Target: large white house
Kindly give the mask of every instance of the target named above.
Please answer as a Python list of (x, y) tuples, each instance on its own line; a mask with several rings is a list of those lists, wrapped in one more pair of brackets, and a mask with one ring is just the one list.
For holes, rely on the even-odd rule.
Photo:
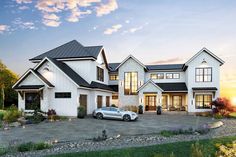
[(144, 111), (149, 111), (156, 110), (156, 106), (160, 105), (165, 110), (176, 110), (181, 111), (185, 110), (189, 112), (201, 112), (211, 110), (210, 102), (219, 97), (220, 87), (220, 66), (224, 64), (224, 61), (205, 48), (202, 49), (185, 63), (181, 64), (146, 65), (131, 55), (126, 58), (120, 63), (108, 63), (103, 46), (84, 46), (74, 40), (33, 58), (29, 60), (37, 65), (34, 68), (30, 69), (17, 81), (13, 87), (18, 93), (18, 106), (20, 110), (31, 111), (33, 106), (37, 106), (43, 111), (50, 109), (55, 109), (58, 115), (73, 116), (77, 116), (77, 107), (82, 106), (86, 108), (87, 114), (91, 114), (97, 107), (108, 106), (114, 104), (120, 107), (131, 106), (136, 106), (143, 105)]

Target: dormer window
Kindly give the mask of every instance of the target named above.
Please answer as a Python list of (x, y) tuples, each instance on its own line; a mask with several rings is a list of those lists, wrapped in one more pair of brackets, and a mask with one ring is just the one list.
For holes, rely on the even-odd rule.
[(118, 80), (118, 74), (110, 74), (109, 77), (109, 79), (113, 81)]
[(98, 67), (97, 68), (97, 79), (98, 81), (102, 81), (103, 83), (104, 79), (104, 70), (102, 68)]
[(195, 78), (196, 82), (212, 82), (212, 68), (210, 67), (206, 67), (208, 68), (196, 68), (195, 73)]

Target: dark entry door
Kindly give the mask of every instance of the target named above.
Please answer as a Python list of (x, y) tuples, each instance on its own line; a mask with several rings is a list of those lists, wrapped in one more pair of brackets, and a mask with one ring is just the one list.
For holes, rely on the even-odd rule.
[(84, 107), (86, 112), (85, 112), (87, 115), (87, 95), (82, 95), (81, 93), (80, 98), (80, 106), (83, 106)]
[(34, 93), (25, 93), (25, 110), (31, 110), (40, 109), (40, 94), (36, 92)]
[(146, 96), (145, 103), (145, 110), (147, 111), (151, 111), (156, 110), (156, 96)]

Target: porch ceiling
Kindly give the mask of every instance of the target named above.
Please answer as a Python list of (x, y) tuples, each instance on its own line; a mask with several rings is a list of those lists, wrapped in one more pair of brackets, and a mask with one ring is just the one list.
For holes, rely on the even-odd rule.
[(38, 90), (46, 86), (42, 85), (22, 85), (17, 87), (16, 87), (13, 89), (20, 90)]

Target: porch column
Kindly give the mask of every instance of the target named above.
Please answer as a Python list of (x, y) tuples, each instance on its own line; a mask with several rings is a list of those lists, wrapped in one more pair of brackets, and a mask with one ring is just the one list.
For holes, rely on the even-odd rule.
[(163, 93), (159, 92), (158, 91), (157, 99), (156, 103), (157, 101), (157, 106), (162, 106), (162, 94)]
[(139, 92), (138, 96), (139, 94), (138, 101), (138, 105), (142, 105), (143, 107), (143, 111), (145, 111), (144, 107), (145, 108), (144, 102), (145, 104), (144, 100), (144, 96), (143, 92)]

